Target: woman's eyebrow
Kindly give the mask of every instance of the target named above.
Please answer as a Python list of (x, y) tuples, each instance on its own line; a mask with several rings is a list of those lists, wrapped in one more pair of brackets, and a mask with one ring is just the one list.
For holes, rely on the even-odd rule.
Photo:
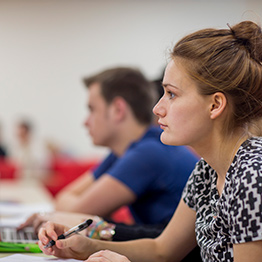
[(164, 84), (166, 83), (162, 83), (162, 86), (165, 88), (169, 86), (170, 87), (176, 89), (180, 89), (178, 87), (172, 84), (168, 83)]

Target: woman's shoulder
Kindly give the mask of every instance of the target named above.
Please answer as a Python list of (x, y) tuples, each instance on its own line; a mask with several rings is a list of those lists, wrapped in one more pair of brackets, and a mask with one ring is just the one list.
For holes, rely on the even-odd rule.
[(193, 172), (194, 172), (194, 175), (204, 174), (207, 173), (213, 173), (214, 171), (214, 169), (202, 158), (200, 158), (200, 159), (196, 164), (195, 168)]
[(261, 161), (262, 157), (262, 137), (252, 137), (248, 139), (240, 146), (240, 147), (236, 155), (236, 160), (241, 164), (245, 164), (250, 165), (252, 162)]
[(215, 171), (202, 157), (196, 164), (194, 169), (191, 174), (189, 179), (189, 183), (192, 183), (196, 185), (199, 184), (203, 184), (208, 185), (212, 182), (215, 175)]
[(250, 153), (255, 153), (259, 152), (262, 153), (262, 137), (252, 137), (243, 142), (244, 143), (240, 146), (239, 151), (240, 152), (242, 152), (246, 151)]
[(236, 155), (232, 166), (230, 171), (231, 175), (234, 180), (239, 178), (241, 182), (244, 179), (250, 180), (252, 178), (250, 177), (258, 176), (262, 177), (262, 137), (252, 137), (244, 142), (240, 147)]

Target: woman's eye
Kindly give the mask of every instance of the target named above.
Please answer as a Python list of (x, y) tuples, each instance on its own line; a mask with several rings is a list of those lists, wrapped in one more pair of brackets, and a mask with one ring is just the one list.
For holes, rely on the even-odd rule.
[(170, 99), (173, 99), (175, 96), (175, 94), (169, 91), (167, 92), (168, 94)]

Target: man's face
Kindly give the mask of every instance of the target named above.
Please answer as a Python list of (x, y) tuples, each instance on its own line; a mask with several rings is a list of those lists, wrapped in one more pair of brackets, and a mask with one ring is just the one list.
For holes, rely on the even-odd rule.
[(110, 146), (110, 142), (112, 139), (114, 128), (114, 126), (111, 111), (111, 106), (105, 100), (101, 94), (101, 89), (99, 83), (94, 83), (89, 86), (88, 93), (88, 104), (89, 114), (85, 122), (85, 125), (88, 129), (89, 133), (92, 138), (94, 144), (102, 146)]

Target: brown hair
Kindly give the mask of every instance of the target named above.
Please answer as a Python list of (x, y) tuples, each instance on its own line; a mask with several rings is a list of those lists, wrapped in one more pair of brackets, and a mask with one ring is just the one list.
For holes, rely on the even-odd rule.
[(136, 118), (140, 123), (145, 124), (151, 124), (153, 117), (152, 109), (156, 101), (156, 91), (152, 84), (145, 77), (139, 70), (131, 68), (125, 67), (118, 67), (116, 68), (108, 69), (104, 71), (84, 79), (83, 81), (87, 87), (94, 83), (99, 83), (101, 86), (101, 92), (103, 96), (107, 103), (111, 103), (115, 97), (119, 96), (125, 99), (131, 108)]
[(187, 36), (180, 40), (175, 46), (171, 54), (171, 58), (178, 57), (182, 58), (182, 64), (191, 78), (196, 81), (200, 94), (209, 95), (218, 92), (223, 92), (230, 102), (233, 112), (227, 121), (226, 126), (227, 132), (238, 126), (242, 126), (262, 116), (262, 34), (261, 27), (250, 21), (245, 21), (227, 29), (206, 29), (198, 31)]

